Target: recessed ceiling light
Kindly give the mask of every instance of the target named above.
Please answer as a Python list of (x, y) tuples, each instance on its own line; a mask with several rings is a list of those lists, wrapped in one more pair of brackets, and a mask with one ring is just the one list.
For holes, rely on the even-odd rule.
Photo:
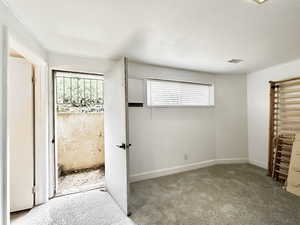
[(254, 0), (256, 3), (261, 4), (266, 2), (268, 0)]
[(237, 64), (243, 62), (243, 60), (241, 59), (232, 59), (228, 60), (228, 64), (229, 63)]

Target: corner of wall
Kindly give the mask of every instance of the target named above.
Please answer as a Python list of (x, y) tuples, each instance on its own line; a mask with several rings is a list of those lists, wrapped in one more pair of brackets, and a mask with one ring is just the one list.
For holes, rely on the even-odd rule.
[(287, 79), (299, 76), (300, 72), (299, 68), (300, 64), (300, 58), (292, 61), (281, 64), (278, 64), (261, 70), (252, 72), (247, 74), (247, 118), (248, 134), (247, 132), (248, 140), (248, 151), (249, 159), (250, 163), (258, 166), (263, 168), (267, 168), (268, 154), (268, 145), (269, 101), (269, 80), (280, 80)]
[[(247, 80), (246, 74), (229, 74), (225, 75), (216, 75), (216, 83), (215, 94), (216, 102), (215, 111), (216, 123), (215, 121), (216, 129), (216, 158), (219, 159), (248, 158), (248, 148), (247, 113)], [(231, 132), (227, 132), (229, 128)]]

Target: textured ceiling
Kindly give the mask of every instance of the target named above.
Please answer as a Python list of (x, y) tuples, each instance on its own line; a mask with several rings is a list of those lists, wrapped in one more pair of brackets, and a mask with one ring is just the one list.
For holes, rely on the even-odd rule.
[[(220, 73), (243, 73), (253, 71), (284, 62), (300, 57), (300, 0), (269, 0), (264, 4), (260, 5), (251, 0), (119, 0), (44, 0), (9, 0), (9, 5), (14, 12), (43, 45), (48, 50), (61, 53), (84, 56), (108, 58), (114, 58), (125, 55), (134, 60), (153, 64)], [(233, 58), (244, 59), (241, 64), (230, 64), (226, 61)]]

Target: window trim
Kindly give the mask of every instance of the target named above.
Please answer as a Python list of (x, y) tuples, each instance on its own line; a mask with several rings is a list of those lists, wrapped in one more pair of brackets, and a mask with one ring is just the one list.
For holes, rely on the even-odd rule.
[[(148, 108), (211, 108), (215, 107), (215, 93), (214, 84), (212, 83), (191, 82), (189, 81), (171, 80), (167, 79), (148, 78), (145, 78), (144, 81), (144, 98), (146, 102), (145, 106)], [(210, 96), (210, 100), (211, 104), (209, 105), (149, 105), (148, 102), (148, 92), (147, 94), (148, 89), (147, 85), (147, 81), (151, 81), (170, 82), (178, 83), (193, 84), (207, 86), (211, 89), (210, 92), (211, 93), (212, 91), (213, 95), (214, 96)]]

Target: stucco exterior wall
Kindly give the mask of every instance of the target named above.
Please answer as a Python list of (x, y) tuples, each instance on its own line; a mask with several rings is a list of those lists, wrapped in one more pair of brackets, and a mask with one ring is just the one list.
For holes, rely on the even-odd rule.
[(97, 167), (104, 164), (104, 117), (103, 113), (58, 113), (57, 118), (58, 162), (62, 167), (62, 171), (71, 171), (90, 168)]

